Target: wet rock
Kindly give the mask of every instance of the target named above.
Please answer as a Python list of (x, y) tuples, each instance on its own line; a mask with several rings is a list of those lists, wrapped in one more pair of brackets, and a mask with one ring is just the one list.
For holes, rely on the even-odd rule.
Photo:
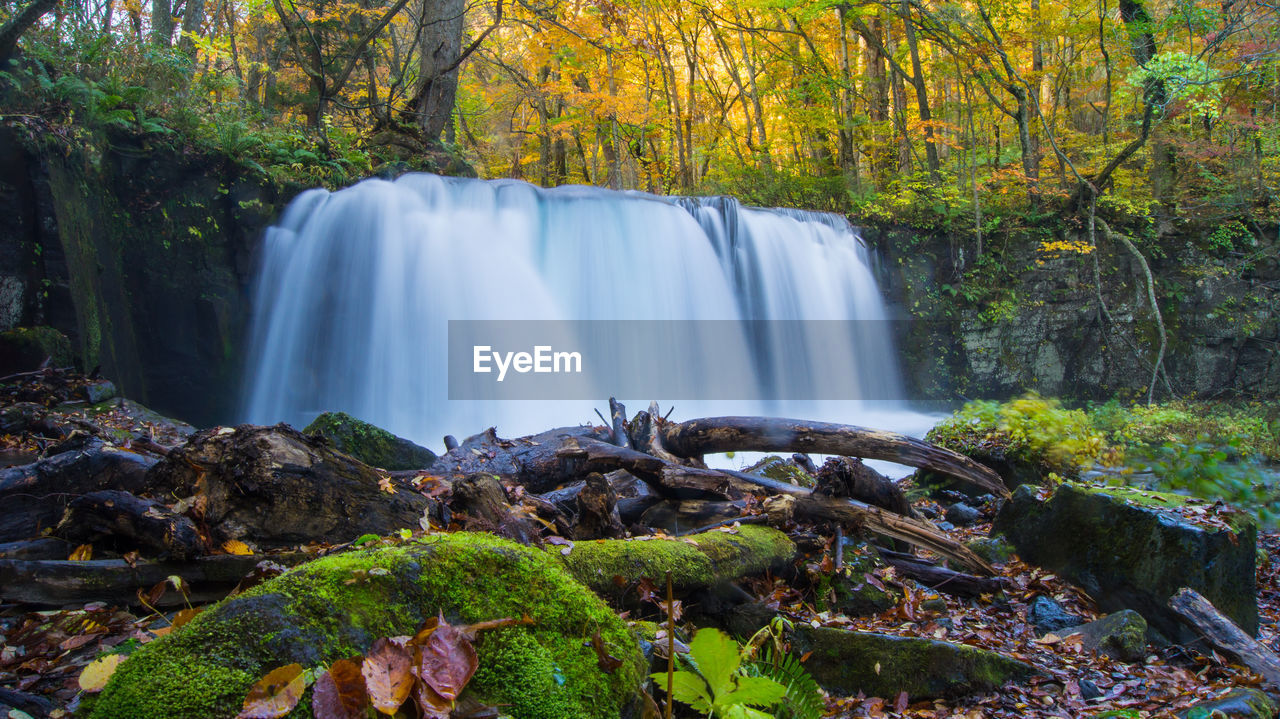
[(1132, 662), (1141, 660), (1145, 655), (1147, 627), (1147, 622), (1140, 614), (1131, 610), (1123, 610), (1086, 624), (1065, 628), (1057, 633), (1063, 636), (1078, 634), (1083, 635), (1083, 646), (1088, 650), (1098, 652), (1122, 661)]
[(844, 553), (844, 566), (830, 574), (815, 573), (813, 579), (819, 604), (823, 608), (853, 617), (879, 614), (897, 605), (902, 600), (902, 593), (895, 587), (881, 583), (873, 572), (886, 566), (876, 553), (863, 543), (848, 543)]
[(218, 542), (236, 538), (265, 548), (291, 546), (312, 542), (342, 543), (368, 533), (386, 535), (403, 528), (417, 528), (423, 515), (433, 508), (433, 502), (410, 487), (383, 476), (370, 467), (330, 447), (324, 440), (303, 434), (285, 425), (266, 427), (243, 425), (234, 428), (220, 427), (199, 432), (185, 445), (174, 450), (147, 474), (147, 486), (152, 495), (185, 498), (199, 495), (204, 505), (204, 517)]
[(1275, 719), (1280, 713), (1275, 701), (1264, 692), (1254, 688), (1236, 688), (1217, 699), (1197, 702), (1177, 715), (1181, 719)]
[(1099, 698), (1106, 694), (1093, 682), (1087, 679), (1083, 679), (1078, 682), (1079, 689), (1082, 698), (1087, 701)]
[[(367, 651), (377, 638), (413, 634), (425, 617), (440, 612), (450, 623), (461, 624), (528, 615), (531, 624), (479, 632), (475, 642), (480, 667), (463, 695), (503, 707), (503, 712), (519, 719), (617, 719), (636, 700), (645, 665), (635, 636), (613, 610), (564, 571), (551, 555), (483, 534), (434, 535), (411, 543), (332, 555), (290, 571), (211, 608), (171, 634), (138, 649), (119, 667), (89, 714), (90, 719), (230, 719), (236, 716), (251, 684), (272, 669), (296, 661), (310, 668)], [(602, 671), (590, 643), (596, 635), (607, 652), (622, 662), (612, 674)]]
[(1001, 564), (1008, 561), (1014, 554), (1012, 545), (1000, 535), (991, 537), (979, 537), (966, 542), (966, 546), (988, 562), (995, 564)]
[(975, 523), (983, 517), (980, 511), (964, 503), (958, 502), (948, 507), (945, 514), (946, 520), (956, 526), (965, 526)]
[(77, 395), (82, 399), (93, 405), (112, 399), (118, 396), (118, 391), (114, 384), (107, 380), (96, 380), (88, 383), (77, 390)]
[(1166, 606), (1168, 600), (1180, 587), (1194, 588), (1251, 635), (1258, 632), (1258, 613), (1255, 592), (1256, 526), (1245, 518), (1232, 530), (1194, 525), (1168, 512), (1159, 502), (1178, 503), (1179, 496), (1063, 483), (1047, 500), (1039, 500), (1032, 487), (1020, 487), (997, 515), (993, 529), (1008, 538), (1024, 561), (1050, 570), (1085, 590), (1103, 611), (1136, 610), (1160, 632), (1179, 644), (1195, 640), (1195, 636)]
[(1078, 626), (1086, 622), (1084, 618), (1067, 612), (1059, 603), (1047, 597), (1041, 595), (1034, 598), (1028, 606), (1027, 616), (1029, 621), (1035, 628), (1040, 635), (1061, 630), (1070, 627)]
[(341, 412), (327, 412), (320, 415), (303, 430), (306, 434), (323, 436), (331, 442), (335, 448), (371, 466), (393, 471), (422, 469), (430, 466), (438, 458), (432, 451), (374, 425)]
[(853, 695), (862, 692), (868, 696), (893, 697), (905, 691), (912, 700), (996, 690), (1007, 682), (1025, 679), (1036, 672), (1032, 666), (994, 652), (948, 642), (822, 627), (818, 629), (803, 625), (796, 629), (792, 642), (793, 650), (799, 654), (813, 652), (804, 666), (824, 689), (844, 695)]
[(952, 523), (947, 521), (943, 521), (936, 524), (937, 528), (943, 531), (950, 531), (955, 529), (955, 527)]
[(926, 611), (939, 613), (947, 611), (948, 607), (946, 601), (940, 597), (932, 597), (921, 602), (920, 607)]

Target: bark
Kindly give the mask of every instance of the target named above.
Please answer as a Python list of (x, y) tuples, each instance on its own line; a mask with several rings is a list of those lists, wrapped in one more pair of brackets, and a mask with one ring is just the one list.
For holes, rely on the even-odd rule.
[(1280, 686), (1280, 659), (1264, 645), (1249, 635), (1228, 618), (1220, 613), (1206, 598), (1189, 588), (1181, 588), (1169, 601), (1169, 607), (1216, 650), (1232, 659), (1241, 663), (1259, 675), (1274, 688)]
[(454, 518), (465, 530), (489, 532), (526, 545), (540, 543), (539, 532), (530, 520), (513, 513), (509, 497), (499, 481), (492, 474), (475, 473), (453, 483), (451, 500), (449, 506)]
[(817, 483), (814, 494), (831, 497), (849, 497), (909, 517), (913, 516), (912, 507), (900, 487), (856, 458), (841, 457), (828, 459), (816, 475)]
[(605, 476), (599, 473), (589, 473), (587, 477), (583, 489), (576, 498), (578, 512), (573, 532), (575, 540), (617, 538), (625, 536), (625, 531), (618, 510), (616, 493)]
[(885, 460), (942, 473), (999, 496), (1008, 497), (1009, 491), (993, 471), (962, 455), (901, 434), (839, 424), (771, 418), (741, 417), (718, 417), (667, 424), (660, 428), (664, 446), (679, 457), (698, 457), (707, 453), (734, 451), (793, 452), (829, 454)]
[(931, 175), (936, 181), (940, 167), (938, 150), (935, 140), (928, 91), (924, 77), (917, 39), (911, 14), (909, 0), (902, 0), (901, 12), (912, 65), (912, 76), (910, 80), (916, 95), (919, 116), (924, 126), (926, 161)]
[(111, 490), (87, 494), (71, 502), (55, 530), (55, 535), (76, 543), (96, 543), (110, 537), (114, 549), (142, 550), (147, 554), (165, 558), (188, 559), (206, 553), (208, 548), (192, 520), (187, 517), (173, 512), (163, 505), (153, 500), (140, 498), (127, 492)]
[(40, 19), (57, 5), (58, 0), (33, 0), (20, 11), (13, 15), (0, 29), (0, 69), (5, 68), (16, 52), (18, 39)]
[(975, 598), (985, 594), (994, 594), (1006, 588), (1008, 582), (1002, 577), (982, 577), (955, 571), (921, 559), (912, 555), (881, 549), (880, 553), (887, 563), (892, 566), (901, 574), (933, 590), (965, 598)]

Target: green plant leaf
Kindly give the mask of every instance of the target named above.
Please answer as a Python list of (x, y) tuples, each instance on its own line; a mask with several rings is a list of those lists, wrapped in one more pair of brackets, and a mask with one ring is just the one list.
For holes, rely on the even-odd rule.
[[(711, 697), (707, 690), (707, 686), (703, 678), (694, 673), (685, 671), (675, 671), (672, 676), (672, 695), (675, 700), (688, 704), (698, 711), (705, 712), (709, 711), (711, 706)], [(657, 685), (665, 690), (667, 686), (667, 673), (654, 673), (649, 676)]]
[(768, 707), (775, 704), (786, 695), (786, 687), (775, 681), (766, 677), (745, 676), (737, 678), (737, 689), (724, 694), (717, 694), (716, 699), (717, 705), (726, 706), (736, 704)]
[(734, 687), (734, 674), (740, 666), (741, 658), (737, 643), (718, 629), (705, 628), (698, 631), (690, 643), (689, 655), (700, 673), (709, 686), (713, 697), (732, 691)]

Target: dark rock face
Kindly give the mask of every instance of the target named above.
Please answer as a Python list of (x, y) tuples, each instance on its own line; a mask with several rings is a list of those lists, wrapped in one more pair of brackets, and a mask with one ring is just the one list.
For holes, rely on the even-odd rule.
[[(1154, 322), (1145, 294), (1133, 290), (1146, 282), (1136, 261), (1117, 243), (1100, 242), (1096, 255), (1111, 323), (1100, 322), (1093, 276), (1093, 257), (1087, 254), (1048, 259), (1036, 251), (1041, 242), (1027, 235), (1011, 237), (997, 254), (999, 264), (1018, 273), (976, 303), (940, 290), (972, 265), (971, 238), (919, 242), (920, 232), (907, 228), (866, 228), (863, 234), (884, 255), (880, 283), (893, 302), (918, 321), (898, 324), (908, 389), (916, 398), (951, 399), (957, 396), (1003, 398), (1034, 390), (1047, 395), (1105, 399), (1123, 391), (1147, 391)], [(1177, 394), (1272, 398), (1280, 394), (1280, 357), (1273, 349), (1280, 336), (1277, 243), (1274, 227), (1241, 241), (1240, 251), (1268, 258), (1254, 263), (1237, 263), (1216, 253), (1203, 241), (1217, 226), (1162, 228), (1158, 243), (1169, 254), (1146, 259), (1166, 295), (1159, 297), (1171, 344), (1164, 364)], [(1056, 228), (1059, 240), (1084, 241), (1063, 223)], [(1141, 356), (1128, 346), (1142, 347)]]
[(97, 366), (129, 396), (162, 412), (204, 425), (230, 420), (236, 410), (241, 359), (255, 251), (263, 231), (297, 188), (279, 188), (262, 175), (220, 158), (188, 153), (127, 136), (113, 137), (110, 144), (69, 144), (52, 134), (13, 125), (0, 128), (0, 329), (48, 324), (68, 335), (76, 360), (87, 370)]
[(48, 359), (49, 366), (60, 368), (71, 366), (74, 360), (70, 340), (56, 329), (49, 327), (22, 327), (8, 330), (0, 334), (0, 375), (7, 375), (36, 369)]
[(244, 425), (236, 428), (220, 427), (196, 433), (186, 445), (173, 451), (147, 474), (147, 489), (155, 496), (182, 498), (199, 495), (205, 521), (219, 533), (215, 540), (239, 539), (266, 547), (281, 547), (316, 541), (336, 543), (352, 540), (366, 533), (389, 534), (401, 528), (415, 528), (433, 503), (425, 496), (384, 479), (372, 468), (286, 425), (267, 427)]
[(393, 471), (422, 469), (430, 466), (438, 458), (432, 451), (374, 425), (341, 412), (326, 412), (319, 416), (302, 431), (307, 434), (320, 435), (327, 439), (339, 450), (371, 466)]
[(1067, 612), (1058, 602), (1044, 596), (1036, 596), (1028, 606), (1028, 620), (1041, 635), (1079, 625), (1084, 623), (1084, 618)]
[(1256, 527), (1248, 521), (1235, 532), (1193, 526), (1154, 505), (1126, 499), (1071, 484), (1063, 484), (1043, 502), (1030, 487), (1019, 488), (998, 514), (993, 530), (1006, 535), (1024, 561), (1051, 570), (1087, 591), (1104, 611), (1136, 610), (1166, 637), (1181, 643), (1195, 638), (1166, 606), (1168, 599), (1182, 586), (1197, 590), (1250, 635), (1258, 632), (1258, 614), (1255, 590)]
[(816, 681), (828, 691), (849, 695), (862, 692), (868, 696), (894, 697), (904, 690), (912, 700), (995, 690), (1007, 682), (1028, 678), (1036, 671), (1029, 665), (993, 652), (948, 642), (829, 628), (813, 628), (803, 625), (798, 627), (793, 638), (793, 649), (798, 653), (813, 652), (805, 666)]
[(1255, 688), (1237, 688), (1217, 699), (1198, 702), (1188, 709), (1178, 714), (1179, 719), (1210, 719), (1218, 717), (1233, 719), (1275, 719), (1280, 712), (1275, 701), (1264, 692)]
[(1078, 626), (1062, 629), (1061, 635), (1082, 634), (1085, 649), (1105, 654), (1121, 661), (1138, 662), (1145, 656), (1147, 623), (1141, 615), (1131, 610), (1123, 610), (1094, 621)]
[(966, 526), (980, 520), (982, 517), (981, 511), (963, 503), (957, 503), (948, 507), (945, 514), (946, 520), (956, 526)]

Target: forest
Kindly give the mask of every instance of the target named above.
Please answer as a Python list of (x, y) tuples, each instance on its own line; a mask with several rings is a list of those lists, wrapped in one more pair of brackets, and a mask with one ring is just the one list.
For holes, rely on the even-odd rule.
[(1165, 0), (958, 3), (801, 0), (620, 0), (445, 2), (344, 0), (36, 0), (8, 6), (0, 53), (9, 58), (22, 38), (22, 110), (206, 144), (291, 178), (338, 184), (394, 159), (414, 160), (432, 147), (484, 177), (517, 177), (546, 186), (574, 183), (666, 193), (731, 193), (753, 204), (836, 210), (927, 227), (943, 225), (971, 234), (981, 256), (983, 236), (1008, 216), (1102, 212), (1112, 217), (1188, 216), (1266, 224), (1276, 219), (1278, 60), (1277, 10), (1266, 2)]

